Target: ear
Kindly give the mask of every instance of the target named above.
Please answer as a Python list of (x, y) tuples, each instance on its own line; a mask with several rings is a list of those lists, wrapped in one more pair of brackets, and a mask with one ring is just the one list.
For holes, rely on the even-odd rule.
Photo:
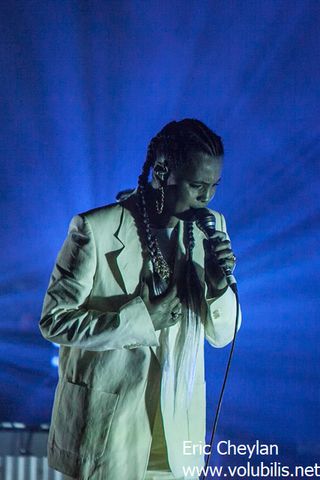
[(156, 160), (154, 166), (153, 165), (152, 178), (152, 186), (156, 188), (160, 188), (158, 187), (161, 186), (165, 185), (170, 174), (169, 168), (168, 167), (167, 162), (163, 157), (161, 158)]

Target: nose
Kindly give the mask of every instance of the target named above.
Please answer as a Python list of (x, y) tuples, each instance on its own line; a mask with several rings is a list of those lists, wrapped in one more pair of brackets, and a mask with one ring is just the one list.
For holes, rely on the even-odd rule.
[(199, 195), (197, 200), (204, 204), (207, 204), (210, 200), (212, 196), (211, 193), (210, 189), (208, 188), (209, 189), (204, 189), (200, 195)]

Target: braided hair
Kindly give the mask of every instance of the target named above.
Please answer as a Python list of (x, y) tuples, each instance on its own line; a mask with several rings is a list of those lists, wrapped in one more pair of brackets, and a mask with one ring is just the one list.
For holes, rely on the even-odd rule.
[[(138, 180), (137, 197), (138, 195), (138, 204), (141, 215), (142, 223), (142, 231), (140, 235), (143, 239), (146, 246), (155, 271), (161, 279), (168, 280), (169, 273), (168, 267), (159, 250), (156, 238), (152, 233), (146, 205), (145, 194), (149, 179), (151, 169), (154, 165), (157, 158), (162, 154), (165, 158), (170, 171), (176, 171), (185, 164), (188, 158), (188, 152), (193, 151), (202, 152), (214, 157), (218, 157), (224, 155), (224, 150), (221, 138), (203, 123), (195, 119), (185, 119), (180, 121), (173, 121), (164, 126), (156, 136), (149, 143), (145, 162)], [(192, 263), (192, 253), (194, 245), (193, 226), (193, 222), (186, 222), (188, 264)]]

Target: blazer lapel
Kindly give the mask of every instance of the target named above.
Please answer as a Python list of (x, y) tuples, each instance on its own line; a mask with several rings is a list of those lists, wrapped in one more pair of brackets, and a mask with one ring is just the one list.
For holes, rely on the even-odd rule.
[(142, 249), (138, 234), (137, 228), (134, 219), (129, 211), (124, 206), (119, 227), (114, 234), (115, 248), (113, 252), (113, 258), (115, 262), (114, 274), (119, 285), (126, 294), (132, 294), (136, 289), (140, 280), (140, 274), (143, 264)]

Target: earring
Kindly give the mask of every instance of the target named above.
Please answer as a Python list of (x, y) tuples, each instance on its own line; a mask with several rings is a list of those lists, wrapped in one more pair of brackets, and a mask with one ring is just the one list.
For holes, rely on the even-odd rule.
[(156, 210), (159, 215), (161, 215), (163, 211), (164, 205), (164, 190), (163, 186), (160, 186), (159, 189), (160, 195), (160, 199), (159, 203), (157, 198), (156, 201)]

